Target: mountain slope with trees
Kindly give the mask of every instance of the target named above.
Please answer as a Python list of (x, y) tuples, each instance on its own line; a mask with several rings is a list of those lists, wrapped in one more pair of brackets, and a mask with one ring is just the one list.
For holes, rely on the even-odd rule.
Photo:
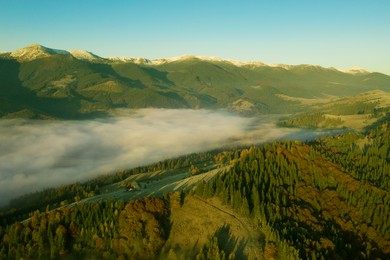
[[(324, 137), (308, 142), (290, 141), (276, 142), (246, 148), (198, 154), (169, 160), (152, 165), (95, 179), (85, 184), (87, 190), (96, 185), (95, 191), (123, 180), (129, 175), (150, 170), (187, 168), (189, 172), (197, 165), (202, 165), (214, 157), (215, 164), (228, 169), (207, 182), (201, 181), (195, 188), (177, 193), (166, 193), (164, 198), (146, 198), (126, 203), (122, 200), (78, 203), (53, 209), (41, 210), (30, 208), (30, 218), (22, 222), (11, 222), (21, 213), (15, 208), (2, 215), (0, 258), (37, 258), (78, 257), (133, 258), (148, 259), (160, 256), (180, 255), (180, 248), (164, 252), (164, 245), (169, 237), (177, 235), (171, 227), (171, 209), (183, 206), (186, 197), (199, 196), (205, 201), (209, 198), (218, 199), (226, 206), (232, 208), (237, 216), (248, 219), (261, 238), (263, 257), (321, 259), (387, 259), (390, 255), (390, 204), (389, 183), (390, 152), (389, 144), (390, 124), (389, 115), (362, 133), (346, 133), (334, 136)], [(218, 255), (222, 259), (239, 257), (234, 251), (228, 252), (217, 229), (207, 242), (199, 246), (199, 252), (193, 252), (193, 257), (203, 259)], [(62, 191), (63, 187), (52, 190), (52, 194)], [(194, 216), (201, 215), (192, 210)], [(18, 206), (23, 207), (20, 200)]]
[(354, 95), (374, 89), (390, 92), (390, 77), (384, 74), (363, 72), (357, 73), (345, 73), (335, 69), (309, 65), (290, 66), (286, 65), (271, 66), (260, 63), (240, 63), (224, 60), (187, 56), (176, 59), (149, 61), (145, 59), (107, 59), (85, 52), (64, 51), (52, 49), (38, 45), (32, 45), (14, 52), (0, 54), (0, 115), (10, 117), (45, 118), (81, 118), (86, 116), (93, 117), (116, 108), (143, 108), (147, 107), (164, 108), (223, 108), (254, 113), (290, 113), (304, 109), (299, 102), (282, 97), (286, 96), (296, 98), (318, 98), (330, 96), (342, 97)]

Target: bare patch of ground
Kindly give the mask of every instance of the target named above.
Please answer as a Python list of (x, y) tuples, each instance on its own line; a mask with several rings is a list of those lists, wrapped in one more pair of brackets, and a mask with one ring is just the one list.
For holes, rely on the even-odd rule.
[(242, 112), (247, 111), (251, 111), (255, 105), (251, 102), (247, 100), (241, 98), (239, 99), (230, 104), (230, 109), (232, 109), (236, 111)]
[(222, 204), (218, 198), (205, 199), (194, 196), (187, 196), (182, 207), (171, 209), (171, 221), (172, 225), (168, 240), (166, 242), (163, 255), (164, 259), (184, 259), (195, 258), (200, 249), (207, 241), (213, 237), (217, 237), (220, 248), (224, 250), (227, 257), (232, 253), (236, 256), (236, 259), (263, 259), (262, 246), (263, 242), (261, 238), (261, 233), (255, 229), (247, 219), (237, 216), (231, 208)]

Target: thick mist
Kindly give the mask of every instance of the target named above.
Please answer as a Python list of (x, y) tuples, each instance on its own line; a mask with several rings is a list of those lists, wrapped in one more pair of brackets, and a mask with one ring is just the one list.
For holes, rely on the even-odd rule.
[(76, 121), (44, 121), (16, 119), (12, 120), (0, 120), (0, 205), (4, 205), (12, 198), (20, 195), (56, 185), (81, 181), (103, 174), (110, 173), (118, 169), (134, 167), (185, 154), (213, 149), (227, 145), (259, 143), (276, 139), (302, 135), (302, 131), (290, 129), (277, 128), (275, 124), (264, 118), (247, 118), (219, 111), (194, 110), (148, 109), (120, 111), (113, 116), (107, 119)]

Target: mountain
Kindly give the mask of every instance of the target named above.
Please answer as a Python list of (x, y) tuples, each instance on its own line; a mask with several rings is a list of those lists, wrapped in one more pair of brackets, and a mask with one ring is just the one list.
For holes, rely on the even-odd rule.
[(103, 58), (100, 57), (90, 52), (82, 50), (71, 50), (69, 51), (70, 55), (71, 55), (77, 59), (81, 60), (94, 61), (102, 61)]
[(82, 50), (72, 50), (68, 51), (48, 48), (38, 44), (34, 44), (18, 50), (13, 52), (9, 53), (9, 57), (13, 58), (21, 62), (25, 62), (32, 61), (36, 59), (46, 58), (55, 55), (63, 55), (72, 56), (77, 59), (84, 60), (92, 61), (97, 60), (102, 60), (104, 59), (90, 52)]
[(114, 108), (143, 108), (147, 107), (166, 108), (186, 108), (229, 109), (248, 114), (265, 113), (285, 113), (298, 112), (306, 109), (297, 99), (324, 99), (330, 96), (345, 97), (372, 90), (390, 91), (390, 76), (379, 73), (370, 73), (360, 69), (354, 69), (348, 72), (312, 65), (269, 65), (259, 62), (239, 62), (210, 57), (184, 56), (168, 59), (150, 60), (143, 58), (104, 58), (87, 51), (69, 51), (53, 49), (36, 44), (12, 52), (0, 54), (0, 116), (13, 117), (48, 118), (79, 118), (104, 114)]

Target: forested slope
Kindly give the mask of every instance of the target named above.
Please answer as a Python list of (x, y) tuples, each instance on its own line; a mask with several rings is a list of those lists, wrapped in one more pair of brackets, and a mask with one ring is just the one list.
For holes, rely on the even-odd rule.
[[(261, 147), (254, 147), (230, 154), (225, 154), (231, 158), (233, 165), (230, 171), (209, 183), (198, 185), (197, 193), (204, 196), (219, 196), (223, 202), (230, 204), (238, 213), (252, 217), (259, 226), (266, 225), (271, 226), (279, 241), (285, 241), (299, 250), (300, 256), (304, 258), (324, 257), (325, 259), (334, 258), (385, 258), (390, 256), (390, 195), (388, 191), (389, 185), (389, 122), (385, 121), (366, 135), (348, 134), (331, 137), (325, 137), (309, 144), (289, 141), (285, 142), (268, 144)], [(219, 160), (227, 161), (222, 155)], [(359, 142), (365, 142), (360, 149)]]
[[(200, 182), (195, 189), (180, 193), (167, 194), (161, 199), (148, 198), (128, 203), (121, 201), (105, 201), (90, 203), (75, 203), (69, 206), (41, 212), (35, 211), (27, 221), (0, 226), (0, 258), (56, 258), (60, 256), (78, 257), (149, 258), (160, 256), (168, 237), (176, 235), (170, 232), (170, 211), (172, 207), (180, 207), (184, 196), (218, 197), (223, 203), (233, 208), (237, 214), (250, 220), (258, 233), (264, 235), (265, 242), (261, 249), (264, 255), (282, 258), (325, 259), (386, 259), (390, 257), (390, 222), (389, 167), (390, 163), (389, 144), (390, 123), (388, 117), (362, 134), (351, 133), (321, 138), (305, 143), (294, 141), (277, 142), (242, 149), (213, 152), (165, 161), (152, 166), (101, 178), (92, 182), (99, 188), (105, 185), (123, 180), (126, 175), (155, 169), (188, 168), (189, 173), (214, 156), (216, 165), (229, 169), (207, 182)], [(216, 238), (210, 237), (209, 244), (202, 245), (198, 258), (215, 255), (227, 257), (220, 243)]]

